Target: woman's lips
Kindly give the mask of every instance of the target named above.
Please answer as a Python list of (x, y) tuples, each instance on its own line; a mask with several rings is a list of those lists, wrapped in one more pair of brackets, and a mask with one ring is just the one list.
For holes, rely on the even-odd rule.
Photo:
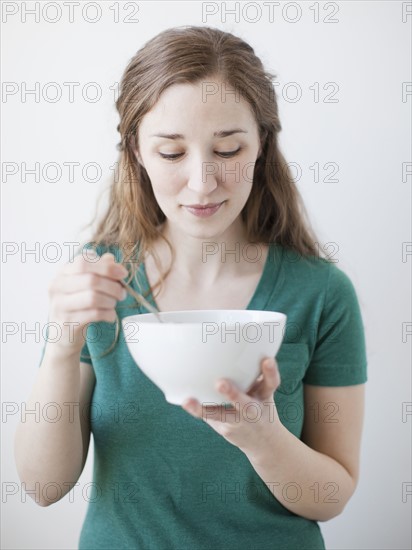
[(198, 217), (208, 217), (216, 213), (225, 201), (223, 201), (223, 202), (216, 205), (217, 206), (209, 207), (198, 208), (196, 207), (184, 206), (187, 211)]

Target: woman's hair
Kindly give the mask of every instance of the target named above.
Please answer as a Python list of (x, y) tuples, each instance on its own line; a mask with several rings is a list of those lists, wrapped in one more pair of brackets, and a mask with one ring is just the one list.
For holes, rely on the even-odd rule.
[[(91, 240), (99, 246), (117, 246), (131, 256), (132, 260), (123, 262), (129, 270), (130, 280), (137, 276), (138, 268), (148, 252), (152, 254), (161, 277), (148, 292), (152, 292), (160, 285), (160, 291), (175, 259), (173, 246), (159, 228), (166, 218), (156, 201), (146, 169), (136, 160), (134, 150), (138, 150), (138, 129), (143, 118), (155, 105), (164, 91), (174, 84), (194, 84), (200, 81), (214, 83), (218, 80), (235, 89), (251, 106), (259, 131), (261, 153), (254, 166), (252, 189), (241, 214), (249, 243), (276, 243), (294, 251), (301, 257), (319, 255), (316, 238), (310, 226), (304, 205), (289, 168), (279, 147), (278, 138), (281, 127), (273, 81), (276, 76), (266, 70), (250, 45), (240, 38), (228, 32), (209, 27), (185, 26), (167, 29), (148, 41), (131, 59), (122, 77), (116, 106), (120, 116), (120, 122), (117, 128), (120, 134), (118, 169), (110, 188), (109, 204)], [(159, 259), (152, 245), (159, 238), (163, 239), (171, 249), (172, 261), (166, 273), (161, 272)]]

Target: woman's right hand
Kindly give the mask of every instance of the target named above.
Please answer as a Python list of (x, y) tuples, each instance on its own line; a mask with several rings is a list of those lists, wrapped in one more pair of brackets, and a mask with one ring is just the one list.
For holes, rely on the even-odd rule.
[(94, 251), (89, 249), (84, 254), (80, 254), (74, 258), (72, 262), (65, 264), (51, 283), (48, 290), (50, 306), (48, 323), (57, 323), (61, 337), (56, 341), (51, 337), (47, 345), (60, 355), (69, 356), (80, 353), (85, 342), (86, 328), (87, 323), (100, 321), (115, 322), (116, 316), (115, 307), (118, 301), (124, 300), (128, 294), (119, 281), (125, 278), (128, 273), (127, 269), (115, 261), (114, 254), (106, 253), (99, 257)]

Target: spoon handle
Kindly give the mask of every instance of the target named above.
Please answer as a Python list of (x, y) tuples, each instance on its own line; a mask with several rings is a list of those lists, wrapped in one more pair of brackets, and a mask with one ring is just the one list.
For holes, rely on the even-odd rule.
[(150, 312), (155, 315), (155, 316), (159, 322), (163, 322), (157, 310), (139, 293), (135, 291), (132, 287), (122, 280), (119, 281), (129, 294), (133, 297)]

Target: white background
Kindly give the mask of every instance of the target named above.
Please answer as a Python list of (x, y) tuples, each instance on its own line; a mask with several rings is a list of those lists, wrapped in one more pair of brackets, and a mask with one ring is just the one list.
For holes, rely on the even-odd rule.
[[(38, 368), (43, 342), (30, 333), (23, 342), (23, 322), (30, 328), (46, 324), (48, 308), (47, 289), (59, 266), (69, 260), (69, 250), (63, 242), (80, 242), (91, 234), (80, 229), (92, 219), (97, 199), (109, 181), (119, 139), (112, 86), (119, 81), (128, 61), (147, 40), (166, 28), (184, 25), (209, 25), (235, 33), (250, 43), (267, 68), (279, 76), (277, 89), (282, 127), (280, 143), (287, 160), (300, 164), (302, 172), (298, 184), (320, 242), (338, 244), (338, 266), (349, 275), (357, 291), (365, 326), (368, 357), (368, 377), (359, 487), (341, 516), (320, 525), (328, 549), (406, 549), (411, 547), (410, 519), (412, 495), (401, 497), (412, 480), (410, 465), (411, 414), (402, 419), (402, 411), (410, 401), (410, 335), (402, 340), (402, 327), (411, 322), (410, 295), (411, 255), (402, 258), (402, 243), (411, 242), (410, 222), (411, 176), (402, 178), (402, 163), (411, 162), (411, 94), (402, 100), (402, 83), (412, 81), (410, 69), (411, 16), (402, 22), (402, 11), (407, 3), (366, 1), (330, 3), (300, 2), (301, 18), (293, 24), (297, 11), (290, 3), (282, 18), (282, 4), (274, 8), (274, 21), (270, 21), (269, 8), (262, 3), (241, 4), (239, 21), (231, 13), (223, 20), (224, 3), (208, 3), (218, 13), (205, 17), (206, 2), (146, 2), (132, 3), (100, 2), (101, 19), (93, 24), (84, 19), (97, 17), (92, 5), (83, 16), (78, 6), (71, 24), (68, 9), (61, 4), (61, 20), (51, 24), (57, 13), (51, 2), (40, 2), (39, 23), (30, 14), (24, 23), (22, 6), (33, 10), (34, 2), (3, 2), (2, 82), (15, 83), (15, 95), (3, 95), (2, 163), (16, 163), (17, 174), (2, 177), (2, 242), (15, 244), (15, 255), (2, 255), (2, 322), (3, 336), (2, 371), (3, 416), (2, 421), (2, 547), (7, 549), (76, 548), (87, 504), (81, 493), (92, 477), (92, 450), (76, 491), (51, 507), (41, 508), (22, 493), (14, 464), (13, 439), (19, 415), (3, 413), (19, 409), (29, 394)], [(56, 174), (52, 169), (37, 184), (32, 174), (22, 181), (22, 162), (29, 168), (55, 161), (64, 167), (60, 181), (46, 182)], [(103, 167), (101, 181), (93, 182), (82, 177), (81, 168), (91, 161)], [(94, 103), (86, 100), (81, 91), (88, 82), (97, 82), (103, 92), (100, 100)], [(324, 182), (326, 162), (335, 162), (339, 166), (338, 183)], [(289, 82), (295, 82), (302, 92), (301, 100), (293, 102), (294, 90), (290, 88), (290, 97), (281, 95)], [(323, 102), (332, 88), (322, 88), (331, 81), (338, 84), (337, 103)], [(70, 182), (63, 162), (78, 162), (74, 182)], [(63, 253), (59, 262), (51, 261), (55, 251), (43, 247), (54, 241)], [(25, 82), (30, 90), (39, 82), (41, 97), (21, 94)], [(53, 89), (46, 85), (56, 81), (62, 92), (62, 98), (53, 104)], [(337, 23), (323, 22), (332, 9), (338, 5)], [(65, 82), (78, 82), (72, 103)], [(133, 4), (138, 5), (134, 23), (124, 23), (125, 16), (132, 13)], [(315, 183), (312, 165), (320, 163), (320, 181)], [(34, 248), (38, 242), (39, 254), (24, 255), (21, 250)], [(5, 335), (12, 322), (17, 323), (18, 334)], [(317, 102), (312, 88), (317, 81), (321, 95)], [(5, 5), (17, 14), (5, 17)], [(315, 11), (319, 7), (319, 23), (314, 23)], [(115, 9), (119, 10), (119, 23), (114, 23)], [(234, 9), (234, 1), (225, 6)]]

